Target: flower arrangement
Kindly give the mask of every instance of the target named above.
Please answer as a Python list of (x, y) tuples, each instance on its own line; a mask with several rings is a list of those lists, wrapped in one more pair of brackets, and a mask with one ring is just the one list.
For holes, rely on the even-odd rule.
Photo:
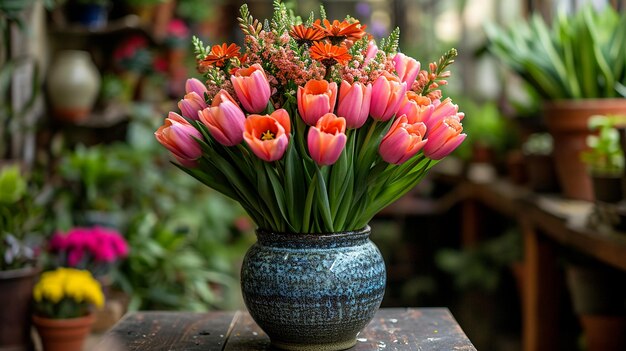
[(128, 256), (129, 249), (126, 240), (116, 231), (112, 229), (97, 226), (90, 228), (74, 228), (65, 233), (58, 232), (53, 235), (49, 242), (48, 250), (53, 256), (55, 265), (61, 267), (70, 267), (88, 270), (96, 276), (102, 276), (109, 272), (112, 267), (120, 260)]
[(89, 271), (70, 268), (59, 268), (53, 271), (44, 272), (33, 290), (33, 296), (35, 303), (35, 310), (37, 315), (49, 318), (57, 319), (74, 318), (83, 316), (88, 314), (91, 307), (102, 307), (104, 303), (104, 296), (100, 284), (93, 277)]
[(452, 152), (465, 138), (461, 121), (464, 115), (449, 98), (443, 98), (441, 88), (451, 74), (447, 69), (458, 53), (453, 49), (423, 70), (417, 60), (398, 52), (399, 29), (377, 44), (358, 20), (348, 17), (342, 21), (328, 20), (322, 6), (319, 20), (313, 14), (306, 20), (296, 16), (279, 1), (274, 1), (274, 17), (263, 25), (251, 16), (245, 3), (241, 8), (239, 23), (245, 36), (244, 53), (235, 43), (207, 47), (197, 38), (193, 39), (199, 72), (203, 73), (205, 84), (196, 79), (187, 79), (185, 96), (178, 104), (181, 114), (170, 112), (163, 125), (155, 133), (157, 140), (172, 152), (182, 169), (203, 183), (238, 201), (260, 228), (282, 232), (305, 233), (325, 233), (364, 228), (375, 214), (413, 188), (438, 161)]

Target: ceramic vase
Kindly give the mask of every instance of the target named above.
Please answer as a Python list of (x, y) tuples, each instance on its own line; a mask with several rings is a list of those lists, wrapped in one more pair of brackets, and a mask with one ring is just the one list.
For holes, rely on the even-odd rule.
[(257, 242), (248, 251), (244, 259), (241, 272), (241, 285), (244, 301), (252, 317), (269, 336), (274, 347), (287, 350), (345, 350), (355, 345), (357, 335), (371, 320), (379, 307), (383, 297), (386, 283), (386, 272), (382, 255), (374, 243), (369, 240), (370, 227), (363, 230), (328, 234), (304, 234), (276, 233), (257, 229)]
[(85, 340), (90, 332), (95, 319), (93, 313), (82, 317), (65, 319), (52, 319), (33, 315), (33, 322), (41, 339), (43, 351), (81, 351)]
[(101, 80), (100, 74), (97, 68), (93, 62), (88, 52), (76, 50), (68, 50), (59, 52), (57, 57), (50, 69), (48, 80), (48, 93), (53, 112), (56, 118), (68, 121), (79, 121), (88, 117), (96, 100), (99, 91)]

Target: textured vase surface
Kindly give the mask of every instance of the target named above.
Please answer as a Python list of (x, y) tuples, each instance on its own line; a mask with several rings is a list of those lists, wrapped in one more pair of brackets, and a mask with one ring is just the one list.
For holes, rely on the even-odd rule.
[(241, 286), (245, 303), (252, 317), (268, 335), (275, 347), (288, 350), (341, 350), (349, 348), (355, 344), (357, 334), (371, 321), (383, 298), (386, 281), (386, 272), (382, 255), (374, 243), (369, 240), (370, 227), (363, 230), (328, 234), (305, 234), (275, 233), (257, 229), (257, 242), (248, 251), (244, 259), (241, 275)]
[(88, 117), (96, 100), (99, 91), (101, 79), (99, 71), (93, 62), (89, 53), (84, 51), (76, 50), (66, 50), (60, 52), (50, 69), (48, 80), (48, 94), (56, 117), (60, 119), (72, 121), (78, 121)]

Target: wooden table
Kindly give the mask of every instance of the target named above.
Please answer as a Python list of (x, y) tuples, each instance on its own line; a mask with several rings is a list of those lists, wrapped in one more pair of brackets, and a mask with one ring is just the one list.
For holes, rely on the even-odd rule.
[[(184, 312), (139, 312), (128, 314), (106, 334), (96, 350), (101, 351), (144, 351), (184, 351), (243, 350), (250, 351), (271, 349), (269, 339), (246, 312), (231, 312), (190, 313)], [(427, 351), (476, 350), (455, 320), (447, 308), (396, 308), (379, 310), (372, 322), (359, 334), (354, 351), (371, 350), (414, 350)]]

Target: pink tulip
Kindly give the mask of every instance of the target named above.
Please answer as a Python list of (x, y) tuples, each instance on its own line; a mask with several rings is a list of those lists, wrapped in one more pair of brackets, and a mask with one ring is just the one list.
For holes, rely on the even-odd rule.
[(168, 149), (183, 166), (188, 167), (195, 167), (196, 161), (202, 154), (200, 146), (194, 138), (202, 139), (202, 134), (181, 116), (174, 112), (170, 112), (163, 125), (155, 132), (155, 136), (160, 143)]
[(412, 58), (401, 53), (397, 53), (394, 57), (393, 60), (396, 71), (401, 81), (407, 83), (407, 87), (410, 89), (414, 82), (420, 71), (420, 62)]
[(371, 84), (365, 85), (359, 82), (357, 82), (351, 85), (344, 80), (341, 84), (338, 101), (337, 115), (345, 118), (347, 128), (360, 128), (366, 122), (369, 112), (371, 97), (371, 93), (372, 89)]
[(345, 146), (347, 139), (345, 134), (346, 126), (346, 119), (339, 117), (331, 113), (327, 113), (318, 120), (315, 127), (310, 127), (307, 140), (309, 152), (313, 160), (320, 165), (331, 165), (336, 162)]
[(445, 118), (453, 115), (457, 115), (460, 122), (464, 118), (464, 114), (458, 112), (458, 105), (452, 103), (452, 101), (450, 98), (446, 98), (443, 102), (439, 100), (432, 101), (435, 108), (431, 116), (425, 122), (429, 131), (434, 128), (433, 127), (441, 122)]
[(395, 120), (391, 128), (383, 138), (379, 147), (379, 152), (385, 162), (393, 164), (401, 164), (405, 162), (415, 155), (428, 142), (424, 138), (426, 131), (426, 126), (423, 122), (409, 123), (407, 116), (403, 115)]
[(178, 106), (183, 116), (190, 119), (197, 120), (198, 118), (198, 111), (204, 110), (207, 106), (204, 97), (193, 91), (191, 91), (185, 95), (183, 99), (179, 101)]
[(227, 146), (233, 146), (242, 142), (243, 138), (244, 123), (246, 118), (243, 112), (228, 92), (224, 90), (220, 90), (213, 99), (211, 106), (198, 113), (200, 121), (207, 127), (212, 137), (221, 144)]
[(269, 83), (264, 71), (260, 64), (254, 64), (247, 68), (237, 70), (234, 75), (231, 76), (231, 82), (238, 98), (241, 104), (246, 111), (250, 113), (260, 113), (266, 108), (270, 98), (271, 92)]
[(281, 158), (286, 150), (290, 136), (290, 123), (289, 116), (286, 110), (282, 109), (278, 109), (270, 115), (251, 115), (245, 120), (244, 127), (244, 138), (250, 148), (256, 156), (268, 162), (272, 162)]
[(399, 78), (385, 71), (374, 83), (372, 87), (372, 94), (370, 108), (370, 114), (375, 120), (386, 121), (393, 117), (396, 113), (405, 94), (407, 85), (399, 80)]
[(448, 155), (460, 145), (466, 137), (466, 134), (460, 134), (463, 130), (459, 116), (455, 114), (444, 118), (433, 126), (428, 132), (428, 140), (424, 148), (424, 154), (428, 157), (434, 160), (438, 160), (443, 158)]
[(435, 108), (434, 104), (432, 104), (429, 98), (419, 95), (412, 91), (407, 91), (396, 114), (399, 115), (406, 115), (408, 119), (408, 123), (411, 124), (418, 122), (426, 122), (432, 114)]
[(201, 97), (204, 98), (205, 93), (209, 93), (206, 87), (202, 82), (195, 78), (191, 78), (186, 81), (185, 86), (185, 92), (188, 94), (192, 92), (194, 92)]
[(312, 126), (316, 125), (317, 121), (324, 115), (328, 113), (332, 113), (334, 110), (337, 94), (337, 84), (334, 82), (330, 83), (325, 80), (309, 80), (304, 87), (298, 87), (297, 97), (298, 109), (299, 114), (306, 124)]

